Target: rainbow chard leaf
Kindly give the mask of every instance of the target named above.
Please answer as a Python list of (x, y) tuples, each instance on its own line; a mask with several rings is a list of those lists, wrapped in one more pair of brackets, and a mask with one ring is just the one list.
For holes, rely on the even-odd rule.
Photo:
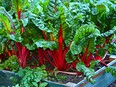
[(26, 1), (20, 0), (11, 0), (12, 2), (12, 6), (14, 7), (12, 7), (17, 14), (18, 19), (21, 19), (21, 15), (23, 8), (24, 2)]
[(48, 24), (44, 23), (45, 22), (41, 19), (37, 19), (37, 18), (33, 20), (32, 20), (35, 25), (41, 30), (42, 30), (49, 32), (53, 32), (47, 27), (44, 26)]
[(34, 41), (34, 42), (37, 47), (37, 48), (41, 48), (46, 49), (48, 48), (52, 50), (58, 47), (57, 46), (57, 45), (55, 41), (51, 41), (41, 40), (42, 39), (38, 40)]
[[(95, 38), (99, 36), (100, 36), (100, 31), (98, 29), (97, 30), (93, 24), (87, 24), (89, 25), (86, 24), (82, 26), (78, 29), (77, 28), (76, 34), (75, 34), (73, 43), (71, 44), (71, 48), (70, 49), (73, 55), (74, 53), (76, 55), (82, 52), (84, 46), (85, 49), (85, 45), (86, 47), (89, 40), (91, 41), (92, 40), (92, 42), (90, 43), (95, 44), (93, 43), (96, 39)], [(91, 39), (92, 38), (93, 38), (95, 39)]]
[(91, 82), (92, 84), (96, 82), (95, 81), (92, 77), (93, 77), (95, 72), (94, 73), (94, 69), (90, 68), (87, 68), (83, 62), (79, 62), (78, 64), (77, 62), (76, 68), (78, 71), (83, 72), (84, 75), (86, 76), (87, 80)]
[(10, 33), (12, 32), (11, 22), (10, 21), (6, 14), (8, 14), (5, 10), (5, 8), (4, 7), (0, 7), (0, 22), (2, 22), (4, 26), (6, 31)]

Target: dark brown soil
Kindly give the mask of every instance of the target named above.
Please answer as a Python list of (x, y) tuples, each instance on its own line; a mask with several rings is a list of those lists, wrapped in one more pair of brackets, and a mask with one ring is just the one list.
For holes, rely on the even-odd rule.
[(60, 73), (55, 76), (52, 76), (48, 79), (55, 82), (57, 82), (65, 84), (69, 82), (77, 83), (83, 79), (85, 78), (81, 75), (72, 75)]

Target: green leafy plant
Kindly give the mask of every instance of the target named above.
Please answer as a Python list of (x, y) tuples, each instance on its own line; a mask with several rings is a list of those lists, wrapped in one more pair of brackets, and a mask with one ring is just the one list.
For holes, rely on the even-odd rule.
[(44, 70), (45, 68), (46, 67), (42, 68), (43, 67), (32, 68), (34, 69), (27, 67), (25, 69), (19, 68), (19, 69), (18, 73), (17, 73), (20, 78), (21, 76), (21, 82), (20, 80), (19, 86), (28, 87), (26, 86), (39, 87), (46, 87), (47, 85), (47, 83), (46, 82), (42, 82), (41, 80), (47, 78), (47, 72)]
[(5, 63), (0, 64), (0, 70), (7, 69), (15, 72), (18, 71), (19, 67), (18, 61), (16, 56), (14, 55), (10, 57), (4, 62)]

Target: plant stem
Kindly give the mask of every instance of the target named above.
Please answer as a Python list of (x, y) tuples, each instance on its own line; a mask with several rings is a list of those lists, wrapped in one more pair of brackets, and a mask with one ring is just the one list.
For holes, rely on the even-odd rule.
[(71, 72), (61, 71), (56, 72), (59, 73), (67, 74), (72, 75), (77, 75), (77, 73), (75, 72)]
[(106, 50), (106, 52), (103, 58), (101, 59), (104, 60), (105, 59), (108, 53), (108, 50)]

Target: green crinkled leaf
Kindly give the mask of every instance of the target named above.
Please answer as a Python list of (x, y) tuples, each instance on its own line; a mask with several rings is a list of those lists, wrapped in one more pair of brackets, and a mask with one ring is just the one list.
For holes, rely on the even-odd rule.
[(51, 30), (47, 27), (46, 26), (47, 24), (41, 19), (35, 18), (37, 19), (32, 20), (35, 25), (41, 30), (43, 30), (47, 32), (52, 32), (52, 30)]
[(47, 49), (48, 48), (52, 50), (56, 48), (57, 46), (56, 42), (55, 41), (51, 41), (41, 40), (36, 40), (38, 41), (34, 41), (35, 45), (39, 48), (39, 47), (42, 48)]
[(33, 0), (30, 4), (30, 8), (32, 9), (30, 9), (32, 13), (38, 15), (43, 9), (40, 5), (41, 0)]
[(47, 16), (51, 19), (56, 19), (60, 16), (58, 16), (58, 12), (57, 12), (59, 7), (63, 6), (62, 5), (62, 2), (60, 0), (54, 1), (56, 0), (50, 0), (47, 7)]
[(9, 37), (9, 38), (14, 41), (19, 42), (21, 43), (23, 40), (21, 36), (19, 35), (12, 34), (7, 36)]
[(67, 54), (66, 55), (66, 59), (67, 63), (70, 63), (74, 61), (75, 59), (76, 61), (76, 56), (73, 55), (70, 50), (69, 50)]
[(100, 31), (94, 27), (96, 26), (92, 24), (87, 25), (86, 23), (85, 25), (82, 25), (79, 29), (78, 28), (74, 37), (74, 41), (75, 43), (79, 43), (79, 40), (88, 38), (92, 37), (96, 37), (100, 35)]
[(70, 49), (72, 54), (74, 55), (77, 54), (81, 53), (82, 49), (83, 48), (79, 45), (76, 45), (75, 42), (72, 42)]
[(0, 42), (0, 54), (4, 53), (5, 47), (3, 43), (1, 44)]
[(35, 50), (36, 49), (36, 45), (34, 44), (26, 44), (24, 45), (28, 48), (27, 49), (31, 50)]
[[(86, 24), (84, 25), (82, 25), (79, 29), (78, 28), (74, 37), (74, 41), (72, 43), (70, 47), (71, 53), (74, 55), (76, 55), (82, 52), (84, 48), (88, 45), (89, 50), (90, 52), (94, 52), (95, 48), (95, 44), (96, 38), (97, 37), (100, 35), (100, 31), (94, 27), (96, 26), (92, 24), (87, 24), (89, 25)], [(89, 44), (90, 45), (87, 44), (88, 42)]]
[(95, 71), (94, 73), (94, 69), (90, 68), (87, 68), (83, 62), (78, 62), (76, 66), (76, 69), (81, 72), (83, 72), (83, 74), (87, 77), (85, 78), (93, 84), (94, 82), (95, 84), (95, 80), (93, 80), (92, 76), (93, 78)]
[[(104, 14), (110, 13), (109, 12), (110, 10), (107, 5), (102, 3), (103, 4), (98, 4), (96, 7), (99, 13), (106, 12)], [(101, 16), (102, 16), (102, 15), (101, 14)]]
[(78, 64), (77, 62), (76, 68), (78, 71), (82, 71), (85, 67), (85, 64), (83, 62), (79, 62)]
[(101, 33), (100, 37), (106, 37), (110, 36), (110, 35), (115, 33), (116, 31), (116, 26), (113, 27), (113, 28), (103, 33)]
[(106, 51), (104, 48), (100, 48), (98, 52), (98, 54), (102, 57), (103, 57)]

